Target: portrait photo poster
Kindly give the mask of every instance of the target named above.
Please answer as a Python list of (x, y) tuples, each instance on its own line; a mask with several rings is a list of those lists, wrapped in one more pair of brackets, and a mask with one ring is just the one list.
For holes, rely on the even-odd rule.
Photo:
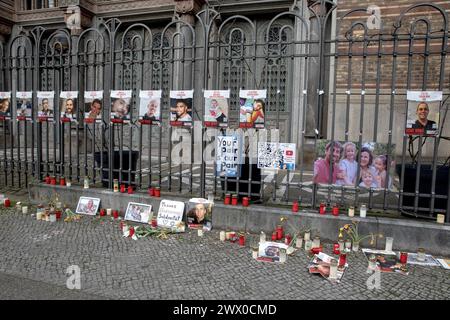
[(10, 119), (11, 115), (11, 92), (0, 92), (0, 118), (1, 120)]
[(430, 136), (438, 134), (439, 116), (439, 110), (442, 99), (442, 91), (407, 91), (407, 102), (408, 106), (407, 111), (407, 121), (405, 131), (406, 134), (411, 135), (421, 135)]
[(54, 95), (55, 95), (54, 91), (39, 91), (37, 92), (38, 104), (38, 119), (41, 121), (53, 121), (54, 115)]
[(130, 221), (148, 224), (152, 217), (152, 206), (147, 204), (137, 203), (133, 202), (129, 202), (126, 211), (124, 219)]
[(162, 90), (140, 90), (139, 95), (140, 102), (139, 107), (139, 119), (142, 124), (158, 124), (161, 120), (161, 104)]
[(100, 203), (100, 198), (96, 198), (86, 197), (83, 196), (79, 198), (78, 204), (76, 209), (76, 213), (78, 214), (82, 214), (91, 215), (95, 216), (98, 210)]
[(33, 115), (32, 98), (32, 91), (19, 91), (21, 92), (16, 92), (17, 110), (17, 119), (20, 120), (31, 120)]
[(267, 242), (261, 242), (259, 243), (258, 252), (258, 259), (256, 260), (260, 261), (271, 262), (280, 263), (280, 249), (288, 250), (287, 249), (288, 247), (289, 246), (283, 243), (266, 241)]
[(202, 229), (209, 232), (212, 228), (212, 217), (213, 203), (203, 198), (191, 198), (187, 204), (187, 224), (190, 229)]
[(111, 122), (116, 123), (129, 122), (131, 118), (130, 115), (130, 105), (132, 94), (132, 90), (111, 90), (110, 94), (111, 100), (111, 112), (110, 114)]
[(230, 90), (205, 90), (204, 93), (205, 104), (204, 125), (206, 127), (217, 127), (226, 128), (228, 125), (229, 101), (230, 94)]
[(187, 127), (191, 127), (193, 122), (193, 100), (194, 90), (185, 90), (187, 91), (179, 90), (171, 90), (170, 93), (170, 126)]
[(76, 120), (77, 116), (77, 107), (78, 95), (78, 91), (61, 91), (60, 94), (60, 117), (61, 121), (66, 122), (68, 122)]
[(87, 123), (97, 122), (101, 122), (102, 118), (103, 108), (103, 91), (84, 91), (84, 121)]
[(240, 90), (239, 96), (240, 98), (240, 109), (239, 128), (252, 128), (263, 129), (265, 126), (266, 100), (267, 90)]

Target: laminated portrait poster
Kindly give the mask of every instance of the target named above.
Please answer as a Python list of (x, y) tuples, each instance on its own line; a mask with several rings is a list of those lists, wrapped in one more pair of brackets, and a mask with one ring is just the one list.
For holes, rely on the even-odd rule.
[(84, 96), (84, 120), (86, 123), (101, 122), (102, 118), (103, 95), (103, 91), (85, 91)]
[(193, 122), (193, 90), (186, 91), (170, 91), (170, 126), (182, 126), (191, 127)]
[(258, 250), (258, 256), (257, 261), (272, 262), (281, 263), (280, 258), (280, 250), (287, 250), (288, 246), (287, 244), (276, 242), (271, 242), (268, 241), (264, 242), (260, 242)]
[(243, 161), (242, 146), (242, 140), (240, 135), (228, 135), (223, 136), (217, 136), (216, 161), (216, 175), (223, 177), (240, 177), (240, 168)]
[(21, 92), (16, 92), (17, 110), (17, 120), (21, 121), (26, 120), (31, 120), (32, 118), (32, 91), (23, 91)]
[(37, 92), (38, 104), (38, 117), (39, 121), (53, 121), (54, 115), (54, 91), (39, 91)]
[(130, 104), (131, 100), (132, 92), (131, 90), (111, 90), (111, 122), (116, 123), (130, 122)]
[(265, 114), (266, 94), (267, 90), (240, 90), (240, 128), (256, 128), (260, 129), (264, 128), (265, 124)]
[(10, 119), (11, 115), (11, 92), (0, 92), (0, 120)]
[(140, 101), (139, 114), (139, 122), (143, 124), (158, 124), (161, 120), (161, 104), (162, 90), (149, 90), (147, 91), (141, 90), (139, 94)]
[(76, 111), (78, 92), (76, 91), (62, 91), (60, 94), (60, 116), (61, 122), (70, 122), (76, 120), (77, 116), (77, 109)]
[(266, 142), (258, 142), (258, 160), (257, 165), (259, 169), (295, 170), (296, 148), (296, 144), (290, 143)]
[(124, 219), (126, 220), (148, 224), (150, 220), (152, 217), (152, 206), (150, 205), (139, 203), (129, 202), (127, 208)]
[(427, 136), (436, 135), (438, 131), (440, 102), (442, 101), (442, 91), (407, 91), (408, 111), (405, 133), (409, 135), (425, 135)]
[(212, 215), (213, 203), (206, 199), (200, 198), (193, 198), (188, 201), (187, 207), (187, 223), (189, 228), (194, 229), (201, 229), (205, 230), (210, 231), (212, 227)]
[(100, 198), (96, 198), (86, 197), (83, 196), (79, 198), (79, 201), (76, 209), (76, 213), (79, 214), (93, 215), (95, 216), (98, 210), (100, 203)]
[(228, 116), (229, 104), (230, 90), (205, 90), (204, 93), (205, 102), (205, 106), (204, 123), (205, 127), (228, 127)]

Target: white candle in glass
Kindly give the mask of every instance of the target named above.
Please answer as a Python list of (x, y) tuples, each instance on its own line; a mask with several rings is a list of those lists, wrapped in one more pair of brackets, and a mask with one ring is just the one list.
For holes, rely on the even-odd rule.
[(301, 237), (297, 237), (296, 240), (296, 248), (302, 248), (303, 243), (303, 239)]
[(340, 239), (342, 240), (338, 240), (339, 248), (340, 251), (344, 251), (344, 244), (345, 244), (344, 240)]
[(55, 214), (51, 214), (49, 219), (51, 223), (52, 222), (56, 222), (56, 215)]
[(316, 248), (320, 247), (320, 239), (317, 235), (316, 238), (315, 236), (312, 244), (312, 248)]
[(266, 241), (266, 235), (262, 230), (260, 234), (260, 238), (259, 242), (261, 243), (265, 243)]
[(252, 255), (253, 259), (257, 259), (258, 257), (258, 250), (257, 249), (253, 249), (252, 251)]
[(361, 205), (360, 210), (360, 216), (361, 218), (365, 218), (367, 213), (367, 210), (366, 205)]
[(305, 251), (310, 251), (312, 247), (312, 241), (310, 240), (306, 240), (305, 243)]
[(23, 214), (27, 214), (28, 212), (28, 207), (27, 206), (23, 206), (22, 208), (22, 212)]
[(310, 232), (305, 232), (304, 236), (304, 240), (305, 242), (309, 240), (310, 240)]
[(42, 218), (42, 211), (37, 211), (36, 215), (36, 219), (39, 220), (43, 219)]
[(225, 231), (220, 231), (220, 241), (225, 241), (226, 239), (226, 235)]
[(348, 212), (348, 216), (350, 217), (354, 217), (354, 208), (352, 205), (350, 208), (349, 206)]
[(201, 237), (203, 236), (203, 230), (202, 229), (198, 229), (198, 236)]
[(417, 260), (423, 262), (427, 259), (426, 258), (425, 249), (421, 248), (419, 248), (417, 254)]
[(392, 252), (393, 244), (393, 239), (394, 241), (393, 237), (386, 237), (386, 240), (385, 251), (390, 252)]
[(352, 244), (351, 240), (347, 240), (345, 243), (345, 249), (347, 250), (351, 250)]
[(107, 211), (107, 215), (110, 216), (111, 216), (112, 212), (112, 210), (113, 209), (109, 208), (105, 211)]
[(443, 224), (445, 220), (445, 215), (441, 214), (437, 214), (437, 223), (439, 223)]
[(333, 259), (330, 262), (330, 270), (329, 279), (334, 280), (338, 279), (337, 278), (337, 270), (338, 264), (337, 260)]
[(284, 249), (280, 249), (279, 254), (280, 262), (283, 263), (285, 262), (287, 257), (286, 250)]

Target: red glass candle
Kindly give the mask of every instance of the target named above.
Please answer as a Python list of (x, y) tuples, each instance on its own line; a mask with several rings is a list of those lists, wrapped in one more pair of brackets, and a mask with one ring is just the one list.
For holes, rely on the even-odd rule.
[(57, 220), (61, 219), (62, 213), (62, 211), (60, 210), (56, 210), (55, 212), (56, 218)]
[(224, 204), (226, 205), (230, 205), (231, 201), (231, 194), (226, 194), (224, 200)]
[(128, 194), (133, 194), (133, 187), (132, 186), (128, 186)]
[(401, 252), (400, 257), (400, 263), (405, 264), (407, 263), (408, 257), (408, 253), (404, 252)]
[(326, 212), (326, 205), (323, 203), (320, 204), (319, 213), (321, 214), (325, 214)]
[(152, 219), (151, 224), (152, 227), (155, 228), (157, 227), (157, 220), (156, 219)]
[(114, 219), (117, 219), (119, 217), (119, 213), (118, 210), (115, 210), (114, 209), (113, 214)]
[(247, 197), (243, 197), (242, 200), (242, 204), (244, 207), (248, 207), (249, 205), (249, 198)]
[(289, 234), (288, 233), (285, 237), (285, 244), (288, 245), (291, 243), (292, 239), (291, 235)]
[(122, 222), (121, 220), (119, 225), (121, 232), (123, 229), (124, 225), (125, 225), (123, 221)]
[(154, 196), (156, 197), (160, 197), (161, 196), (160, 191), (160, 187), (156, 187), (154, 190)]
[(292, 212), (298, 212), (299, 210), (299, 206), (298, 201), (294, 201), (292, 207)]
[(100, 216), (105, 216), (106, 215), (106, 211), (103, 207), (101, 210), (100, 208)]
[(154, 196), (154, 191), (153, 187), (150, 187), (148, 190), (148, 195), (150, 196)]
[(236, 195), (232, 195), (231, 202), (232, 205), (234, 206), (238, 204), (238, 196)]
[(272, 234), (271, 240), (274, 241), (278, 240), (277, 239), (277, 233), (275, 230)]
[(51, 183), (49, 184), (53, 185), (56, 185), (56, 178), (54, 177), (51, 178)]
[(129, 232), (129, 237), (132, 237), (134, 235), (135, 231), (134, 227), (130, 227)]
[(332, 209), (332, 215), (337, 216), (339, 215), (339, 207), (336, 205), (334, 205)]
[(64, 177), (61, 177), (60, 180), (60, 186), (65, 186), (66, 185), (66, 181)]
[(245, 235), (241, 234), (239, 237), (239, 244), (240, 246), (244, 246), (245, 244)]
[(340, 248), (339, 243), (335, 243), (333, 246), (333, 254), (339, 255), (340, 253)]
[(10, 207), (11, 205), (10, 199), (9, 198), (5, 198), (7, 199), (4, 199), (4, 206), (6, 207)]
[(122, 184), (120, 186), (120, 191), (121, 193), (125, 193), (125, 186), (126, 185)]
[(341, 267), (345, 266), (346, 262), (346, 254), (340, 254), (338, 265)]
[(51, 180), (52, 179), (48, 176), (47, 175), (44, 179), (44, 180), (46, 184), (50, 184)]
[(323, 248), (322, 244), (320, 247), (316, 247), (311, 249), (311, 253), (316, 254), (320, 253), (321, 251), (322, 253)]
[(283, 237), (283, 228), (280, 224), (279, 227), (278, 225), (276, 229), (277, 235), (277, 240), (281, 240)]

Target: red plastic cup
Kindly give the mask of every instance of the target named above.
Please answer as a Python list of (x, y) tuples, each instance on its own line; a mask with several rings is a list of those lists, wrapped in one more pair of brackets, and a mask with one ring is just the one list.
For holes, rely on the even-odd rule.
[(294, 201), (292, 207), (292, 212), (298, 212), (299, 210), (299, 205), (298, 201)]
[(334, 207), (333, 205), (332, 211), (332, 215), (334, 216), (338, 216), (339, 214), (339, 208), (336, 204)]
[(404, 252), (401, 252), (400, 257), (400, 263), (405, 264), (407, 263), (408, 257), (408, 253)]
[(150, 187), (148, 190), (148, 195), (150, 196), (154, 196), (154, 191), (153, 187)]
[(239, 244), (240, 246), (244, 246), (245, 244), (245, 237), (244, 235), (240, 235), (239, 238)]
[(119, 215), (119, 214), (118, 210), (113, 210), (113, 215), (114, 219), (118, 219)]
[(320, 204), (319, 213), (323, 215), (326, 213), (326, 205), (323, 203)]
[(128, 186), (128, 194), (133, 194), (133, 187), (132, 186)]
[(226, 194), (224, 200), (224, 204), (226, 205), (230, 205), (231, 201), (231, 194)]
[(4, 206), (6, 207), (10, 207), (11, 205), (10, 199), (9, 198), (5, 198), (7, 199), (4, 199)]
[(247, 197), (243, 197), (242, 201), (242, 205), (245, 207), (248, 207), (249, 205), (249, 198)]
[(120, 191), (121, 193), (125, 193), (125, 188), (126, 190), (125, 185), (126, 184), (121, 184), (120, 187)]
[(160, 188), (158, 187), (157, 186), (154, 190), (154, 196), (156, 197), (160, 197), (161, 196), (160, 192)]
[(340, 247), (338, 243), (335, 243), (333, 246), (333, 254), (339, 255), (340, 253)]
[(233, 195), (231, 199), (231, 203), (234, 207), (235, 206), (238, 204), (238, 197), (237, 195)]

